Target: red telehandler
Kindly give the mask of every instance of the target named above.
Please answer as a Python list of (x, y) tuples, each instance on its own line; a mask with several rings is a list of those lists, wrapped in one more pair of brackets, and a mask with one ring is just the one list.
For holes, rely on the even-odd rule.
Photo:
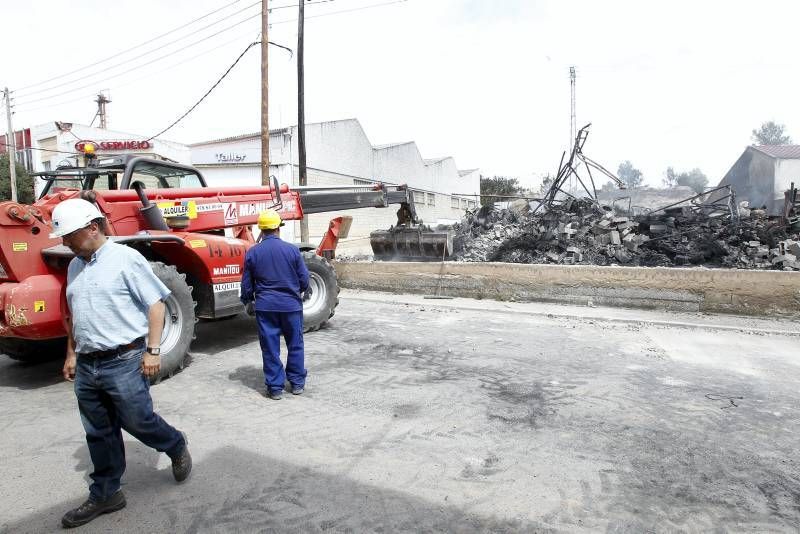
[[(94, 202), (106, 218), (108, 238), (138, 250), (150, 261), (155, 273), (172, 292), (166, 300), (167, 311), (162, 339), (162, 366), (157, 381), (182, 369), (199, 318), (216, 319), (232, 316), (244, 311), (238, 297), (245, 251), (256, 242), (250, 229), (263, 209), (275, 208), (285, 221), (300, 220), (307, 214), (400, 204), (397, 227), (372, 234), (372, 246), (378, 256), (402, 259), (441, 259), (452, 251), (452, 237), (445, 232), (431, 232), (418, 223), (411, 192), (403, 186), (346, 186), (290, 188), (273, 180), (271, 186), (208, 188), (202, 174), (194, 167), (137, 156), (99, 158), (86, 167), (64, 167), (38, 175), (47, 182), (40, 197), (33, 205), (0, 202), (0, 351), (15, 359), (31, 361), (64, 356), (66, 306), (64, 285), (67, 265), (74, 255), (56, 239), (49, 239), (52, 208), (66, 199), (80, 197)], [(333, 219), (320, 245), (300, 244), (310, 275), (311, 296), (304, 304), (304, 330), (317, 330), (333, 316), (338, 302), (338, 284), (332, 263), (338, 239), (346, 237), (351, 221), (347, 216)]]

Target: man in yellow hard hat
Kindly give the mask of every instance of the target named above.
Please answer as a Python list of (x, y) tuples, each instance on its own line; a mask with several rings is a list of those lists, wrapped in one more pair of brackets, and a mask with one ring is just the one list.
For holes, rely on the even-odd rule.
[[(266, 396), (274, 400), (280, 400), (287, 378), (291, 385), (291, 392), (296, 395), (303, 394), (307, 372), (304, 365), (303, 320), (303, 294), (308, 288), (309, 274), (299, 250), (296, 246), (280, 239), (279, 234), (283, 223), (278, 212), (270, 209), (259, 214), (258, 225), (262, 233), (259, 243), (249, 249), (246, 254), (241, 285), (241, 300), (246, 306), (253, 301), (257, 320), (262, 355)], [(283, 335), (288, 351), (285, 370), (280, 358), (280, 339)]]

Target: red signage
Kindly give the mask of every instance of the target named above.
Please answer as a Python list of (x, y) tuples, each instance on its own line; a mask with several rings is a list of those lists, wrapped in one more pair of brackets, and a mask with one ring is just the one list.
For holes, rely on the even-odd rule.
[(76, 150), (84, 153), (84, 147), (88, 144), (94, 145), (95, 151), (109, 151), (132, 150), (147, 150), (152, 148), (152, 144), (146, 140), (143, 141), (133, 140), (102, 141), (98, 142), (82, 140), (75, 143)]

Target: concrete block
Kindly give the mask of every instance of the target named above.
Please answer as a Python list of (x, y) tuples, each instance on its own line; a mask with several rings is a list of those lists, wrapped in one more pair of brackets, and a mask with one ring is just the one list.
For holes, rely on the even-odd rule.
[(649, 228), (651, 234), (663, 234), (667, 232), (667, 226), (663, 224), (651, 224)]
[(796, 242), (793, 241), (789, 246), (787, 250), (788, 253), (795, 255), (795, 256), (800, 257), (800, 243)]
[(611, 231), (610, 234), (611, 244), (615, 245), (619, 245), (621, 244), (621, 240), (620, 233), (617, 231)]
[(798, 259), (795, 255), (791, 254), (786, 254), (777, 256), (772, 259), (772, 265), (775, 265), (787, 262), (794, 262)]

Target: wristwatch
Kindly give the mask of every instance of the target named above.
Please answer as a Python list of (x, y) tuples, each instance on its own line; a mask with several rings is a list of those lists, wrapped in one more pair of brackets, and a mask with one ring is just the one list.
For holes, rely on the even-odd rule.
[(146, 349), (146, 352), (152, 355), (160, 355), (160, 347), (149, 347), (149, 345)]

